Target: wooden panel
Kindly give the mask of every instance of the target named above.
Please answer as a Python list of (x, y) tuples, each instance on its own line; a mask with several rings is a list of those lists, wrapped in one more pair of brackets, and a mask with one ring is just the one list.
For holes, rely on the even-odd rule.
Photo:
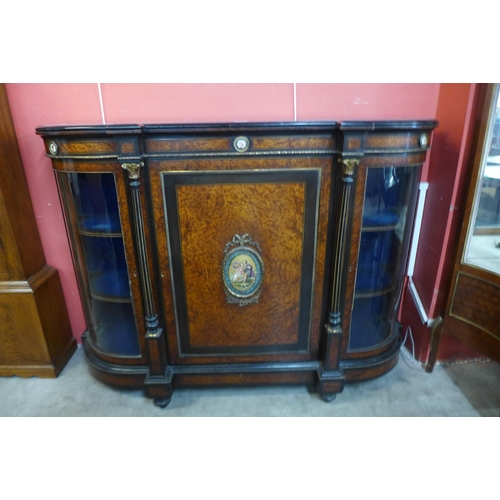
[(0, 316), (2, 320), (2, 334), (0, 338), (0, 365), (42, 365), (50, 363), (50, 356), (47, 348), (33, 295), (29, 291), (29, 286), (26, 281), (27, 293), (0, 293)]
[(230, 151), (232, 150), (230, 138), (225, 137), (223, 138), (173, 138), (151, 139), (146, 139), (146, 151), (149, 153), (168, 152), (211, 151)]
[[(310, 297), (303, 297), (301, 306), (301, 294), (312, 287), (319, 170), (277, 172), (244, 172), (224, 174), (163, 174), (166, 191), (167, 208), (178, 322), (183, 353), (220, 353), (271, 352), (285, 349), (306, 350), (308, 345)], [(222, 283), (222, 262), (226, 245), (236, 234), (249, 234), (261, 247), (265, 270), (262, 294), (258, 303), (242, 307), (236, 304), (227, 304)], [(310, 184), (306, 207), (306, 182)], [(175, 197), (177, 205), (168, 202)]]
[(364, 146), (366, 150), (391, 150), (414, 149), (421, 149), (420, 146), (419, 140), (421, 133), (414, 133), (400, 134), (370, 134), (365, 137)]
[(75, 159), (71, 158), (72, 159), (53, 159), (52, 162), (53, 169), (57, 171), (74, 172), (97, 173), (105, 173), (110, 172), (119, 175), (125, 175), (123, 170), (120, 164), (116, 162), (108, 162), (110, 163), (99, 162), (99, 164), (93, 163), (89, 163), (87, 159), (83, 160), (79, 158)]
[(426, 151), (418, 152), (399, 155), (393, 155), (367, 156), (363, 157), (363, 163), (366, 167), (377, 168), (381, 168), (391, 166), (397, 167), (402, 166), (416, 166), (421, 165), (424, 163), (426, 156)]
[[(9, 233), (13, 236), (7, 240), (3, 240), (3, 250), (9, 263), (10, 279), (24, 280), (39, 270), (45, 263), (43, 251), (34, 214), (23, 165), (11, 116), (4, 84), (0, 84), (0, 195), (3, 200), (4, 206), (0, 225), (10, 225)], [(1, 229), (0, 236), (5, 230)], [(14, 263), (18, 261), (20, 265)]]
[(123, 140), (119, 142), (119, 144), (120, 154), (125, 155), (137, 155), (139, 151), (138, 152), (138, 147), (137, 142), (134, 138), (134, 140), (124, 141)]
[[(314, 359), (318, 354), (320, 333), (324, 322), (322, 317), (328, 210), (330, 201), (330, 177), (332, 158), (268, 158), (239, 158), (237, 162), (230, 158), (149, 162), (160, 272), (163, 285), (163, 295), (170, 362), (183, 364), (276, 361), (283, 360), (294, 361)], [(278, 335), (280, 342), (300, 337), (302, 344), (286, 344), (284, 350), (277, 351), (278, 344), (273, 340), (267, 340), (264, 333), (250, 332), (258, 343), (253, 346), (235, 345), (225, 346), (226, 354), (221, 354), (221, 345), (202, 346), (210, 332), (214, 334), (218, 345), (223, 340), (210, 328), (203, 334), (197, 305), (189, 314), (199, 322), (198, 348), (187, 345), (188, 350), (198, 350), (200, 354), (185, 355), (188, 335), (189, 328), (183, 266), (180, 229), (174, 227), (181, 221), (176, 183), (185, 187), (179, 191), (185, 203), (192, 201), (195, 211), (193, 216), (185, 217), (190, 211), (187, 206), (182, 216), (184, 237), (189, 243), (192, 225), (201, 242), (200, 250), (189, 250), (189, 259), (199, 260), (199, 267), (212, 254), (219, 268), (214, 263), (211, 273), (216, 273), (217, 297), (213, 291), (208, 299), (222, 308), (222, 318), (229, 310), (233, 316), (246, 315), (245, 308), (226, 303), (223, 289), (220, 265), (224, 256), (222, 252), (235, 233), (247, 231), (240, 222), (247, 224), (254, 240), (271, 246), (271, 263), (280, 252), (284, 255), (291, 240), (299, 238), (303, 258), (308, 263), (300, 277), (300, 317), (302, 336), (297, 334), (297, 313), (292, 309), (293, 316), (285, 320), (285, 325), (293, 328), (287, 333), (284, 328), (277, 332), (267, 330), (268, 338)], [(281, 300), (282, 290), (271, 286), (269, 297), (277, 303), (265, 306), (269, 312)], [(228, 220), (235, 226), (226, 228), (221, 219), (221, 209), (229, 215), (236, 205), (240, 206)], [(287, 271), (286, 256), (272, 264), (277, 273)], [(191, 276), (190, 310), (194, 297), (209, 293), (195, 290), (195, 278)], [(259, 303), (246, 306), (249, 312), (263, 306), (264, 295)], [(277, 217), (272, 215), (274, 210), (282, 211), (285, 221), (277, 223)], [(192, 273), (198, 272), (196, 265), (188, 262)], [(259, 217), (266, 221), (267, 227), (262, 227), (258, 222)], [(211, 235), (221, 233), (217, 238), (205, 236), (208, 231)], [(253, 322), (265, 323), (264, 319), (254, 318)], [(202, 249), (206, 244), (210, 250), (203, 254)], [(236, 175), (249, 177), (235, 181)], [(206, 286), (198, 278), (198, 288)], [(297, 281), (297, 271), (295, 266), (293, 280)], [(297, 297), (297, 284), (291, 297)], [(211, 229), (212, 222), (218, 227), (217, 231)], [(294, 207), (286, 205), (291, 202), (299, 204)], [(247, 198), (249, 191), (256, 200)], [(275, 224), (282, 234), (274, 231)], [(272, 319), (268, 317), (268, 326), (272, 324)], [(234, 203), (235, 192), (239, 202)], [(294, 221), (290, 229), (285, 227)], [(160, 182), (164, 176), (165, 186)], [(276, 196), (272, 192), (276, 185)], [(188, 196), (190, 188), (193, 194)]]
[(490, 282), (465, 274), (458, 272), (450, 308), (450, 316), (454, 317), (479, 328), (498, 339), (500, 339), (500, 323), (498, 320), (498, 312), (500, 309), (500, 295), (498, 286)]
[(2, 328), (0, 338), (0, 376), (31, 376), (54, 377), (58, 375), (76, 349), (76, 341), (72, 338), (69, 320), (66, 310), (60, 306), (64, 302), (58, 274), (55, 269), (45, 266), (42, 270), (34, 275), (29, 281), (4, 283), (0, 288), (0, 317), (2, 321)]
[(341, 365), (344, 371), (346, 382), (355, 382), (372, 379), (383, 375), (393, 369), (397, 363), (399, 358), (399, 352), (378, 364), (370, 365), (368, 362), (365, 367), (354, 368), (346, 367)]
[(89, 344), (87, 334), (82, 335), (82, 341), (88, 367), (93, 376), (100, 381), (111, 386), (129, 388), (139, 388), (143, 387), (145, 379), (150, 369), (146, 366), (121, 366), (111, 362), (103, 360), (96, 356), (96, 350)]
[(72, 338), (70, 321), (66, 308), (60, 305), (65, 303), (59, 275), (55, 269), (49, 266), (45, 266), (42, 270), (31, 277), (29, 281), (34, 293), (34, 297), (44, 337), (50, 357), (56, 366), (57, 373), (61, 370), (65, 363), (61, 366), (55, 362), (64, 354), (66, 350), (71, 349), (73, 353), (76, 348), (76, 340)]
[(1, 189), (0, 190), (0, 281), (23, 278), (23, 272), (21, 262), (18, 253), (14, 251), (8, 251), (16, 248), (16, 244), (10, 223), (7, 210)]
[(362, 136), (347, 136), (345, 140), (344, 150), (347, 151), (354, 151), (361, 150), (363, 146), (363, 142), (364, 136), (360, 135)]
[(176, 387), (201, 387), (229, 385), (242, 386), (277, 384), (291, 385), (296, 384), (313, 384), (315, 372), (297, 371), (298, 372), (289, 371), (282, 373), (218, 373), (190, 374), (178, 374), (174, 375), (173, 384)]
[[(151, 153), (200, 152), (234, 152), (233, 142), (237, 135), (233, 137), (204, 137), (200, 138), (194, 137), (170, 138), (151, 138), (146, 140), (146, 152)], [(249, 150), (261, 151), (282, 150), (330, 150), (334, 148), (334, 140), (332, 135), (304, 136), (264, 136), (248, 134), (241, 134), (250, 139), (250, 146)]]
[[(434, 335), (438, 335), (437, 346), (433, 345), (430, 347), (436, 349), (439, 345), (440, 339), (448, 335), (457, 339), (471, 349), (475, 357), (479, 357), (479, 353), (500, 363), (500, 343), (497, 337), (490, 334), (483, 330), (476, 327), (475, 325), (469, 324), (460, 319), (455, 318), (449, 315), (446, 315), (441, 327), (441, 332), (437, 331)], [(432, 371), (436, 358), (429, 360), (429, 366), (427, 371)]]
[[(191, 346), (237, 346), (298, 344), (300, 286), (304, 227), (305, 183), (275, 184), (248, 184), (235, 184), (206, 186), (181, 186), (177, 187), (183, 265)], [(263, 291), (258, 304), (243, 307), (227, 304), (221, 280), (222, 276), (221, 267), (225, 245), (235, 234), (249, 234), (261, 245), (265, 270)]]
[[(66, 141), (62, 139), (58, 139), (55, 141), (60, 149), (60, 154), (69, 155), (88, 155), (109, 154), (118, 153), (118, 149), (117, 142), (108, 140), (90, 141)], [(49, 154), (48, 144), (52, 141), (46, 140), (46, 150)]]
[(271, 150), (275, 149), (294, 150), (314, 150), (323, 149), (330, 150), (334, 148), (334, 141), (332, 135), (326, 136), (293, 136), (279, 137), (275, 136), (263, 137), (258, 136), (251, 139), (251, 143), (252, 149), (259, 150)]

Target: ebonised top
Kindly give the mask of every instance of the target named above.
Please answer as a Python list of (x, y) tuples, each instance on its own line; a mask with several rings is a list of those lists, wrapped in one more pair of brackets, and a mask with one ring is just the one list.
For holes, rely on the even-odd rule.
[(366, 131), (383, 130), (387, 131), (395, 130), (432, 129), (436, 127), (439, 122), (432, 120), (416, 120), (412, 121), (346, 121), (342, 122), (328, 121), (275, 122), (255, 123), (242, 122), (226, 123), (168, 124), (146, 124), (70, 125), (38, 126), (35, 132), (39, 135), (93, 135), (138, 134), (143, 133), (147, 134), (168, 133), (202, 133), (206, 132), (217, 133), (244, 131), (264, 132), (269, 131), (280, 131), (297, 132), (307, 130), (312, 131), (353, 130)]

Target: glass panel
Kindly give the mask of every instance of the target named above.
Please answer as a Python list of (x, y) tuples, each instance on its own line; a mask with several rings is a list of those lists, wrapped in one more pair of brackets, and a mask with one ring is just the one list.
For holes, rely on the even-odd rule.
[(68, 209), (75, 210), (76, 228), (71, 228), (75, 240), (82, 250), (78, 254), (83, 256), (82, 262), (78, 262), (90, 296), (88, 300), (89, 322), (90, 333), (97, 346), (104, 351), (116, 355), (139, 355), (140, 351), (132, 304), (128, 273), (121, 228), (114, 176), (112, 173), (67, 173), (73, 205)]
[(465, 252), (465, 262), (470, 265), (484, 269), (500, 275), (500, 110), (499, 87), (497, 83), (493, 96), (491, 109), (488, 118), (488, 124), (485, 143), (484, 145), (474, 203), (470, 221), (469, 230)]
[(405, 230), (408, 211), (408, 207), (412, 207), (418, 169), (413, 167), (368, 168), (365, 196), (354, 300), (352, 314), (349, 350), (372, 348), (387, 339), (391, 334), (395, 309), (398, 303), (401, 290), (403, 267), (409, 240)]

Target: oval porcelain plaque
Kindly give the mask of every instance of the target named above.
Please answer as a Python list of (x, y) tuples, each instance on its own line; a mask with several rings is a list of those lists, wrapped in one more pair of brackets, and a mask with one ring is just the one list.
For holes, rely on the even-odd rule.
[[(248, 236), (246, 240), (238, 240), (239, 245), (235, 245), (230, 249), (226, 248), (227, 252), (222, 264), (222, 268), (223, 280), (228, 303), (237, 303), (242, 306), (252, 303), (256, 303), (260, 294), (264, 273), (264, 267), (262, 259), (257, 250), (244, 243), (254, 244)], [(237, 234), (234, 238), (239, 238)]]

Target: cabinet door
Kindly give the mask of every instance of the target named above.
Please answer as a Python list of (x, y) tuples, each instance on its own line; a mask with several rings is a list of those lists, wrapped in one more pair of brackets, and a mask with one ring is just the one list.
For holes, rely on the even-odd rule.
[(120, 211), (115, 172), (85, 172), (58, 172), (58, 178), (64, 204), (83, 301), (92, 345), (99, 351), (110, 356), (140, 356), (141, 352), (135, 316), (126, 246), (121, 220), (128, 222), (126, 208)]
[(328, 213), (330, 198), (331, 157), (299, 158), (235, 158), (150, 161), (149, 166), (154, 204), (154, 211), (170, 360), (175, 363), (203, 363), (317, 359), (322, 312)]
[(388, 166), (370, 166), (369, 161), (361, 162), (358, 174), (356, 200), (354, 209), (353, 232), (350, 269), (355, 272), (355, 279), (348, 294), (348, 301), (346, 305), (344, 331), (350, 332), (345, 346), (347, 352), (354, 357), (374, 352), (393, 341), (397, 332), (397, 312), (400, 300), (414, 210), (418, 176), (420, 170), (418, 165), (403, 165), (408, 162), (404, 158), (391, 166), (390, 159), (382, 162)]

